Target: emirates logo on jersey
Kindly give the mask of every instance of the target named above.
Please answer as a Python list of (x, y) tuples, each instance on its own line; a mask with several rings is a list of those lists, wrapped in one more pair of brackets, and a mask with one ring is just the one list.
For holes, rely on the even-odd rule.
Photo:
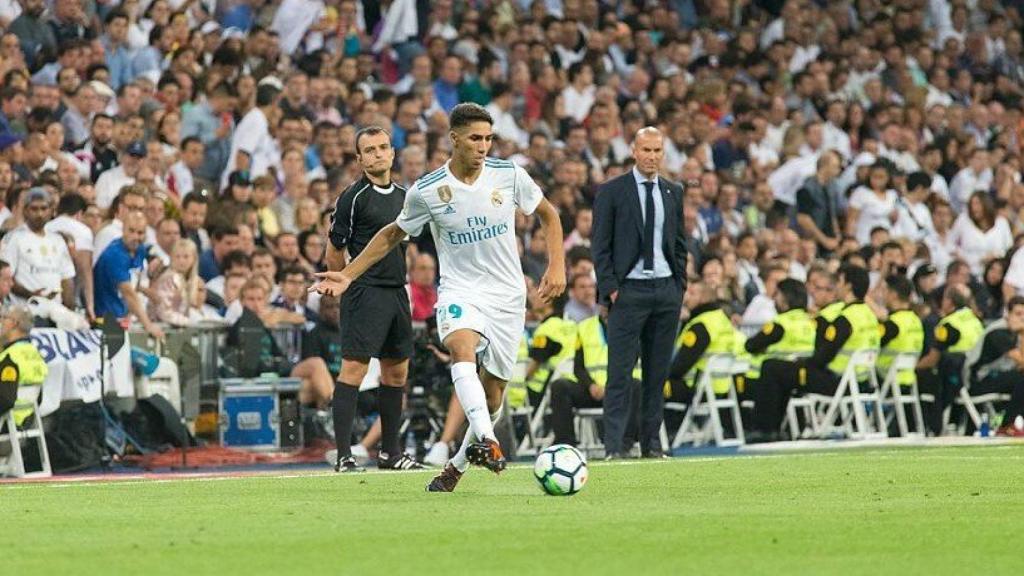
[(441, 201), (447, 204), (447, 203), (451, 202), (453, 195), (451, 188), (447, 185), (441, 185), (438, 190), (438, 194)]
[(496, 189), (492, 192), (491, 197), (491, 202), (494, 207), (499, 207), (503, 204), (504, 200), (503, 196), (500, 191)]

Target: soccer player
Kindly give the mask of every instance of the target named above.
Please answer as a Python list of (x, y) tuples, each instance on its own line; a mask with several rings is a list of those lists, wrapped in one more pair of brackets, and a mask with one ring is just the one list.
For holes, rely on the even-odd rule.
[[(337, 472), (363, 472), (349, 450), (360, 384), (367, 374), (370, 358), (380, 358), (381, 374), (378, 401), (382, 432), (378, 468), (394, 470), (419, 469), (423, 466), (400, 450), (399, 439), (404, 391), (413, 344), (410, 303), (405, 287), (406, 271), (404, 248), (397, 242), (357, 279), (341, 299), (341, 352), (343, 360), (340, 373), (335, 384), (332, 406), (337, 447), (334, 463)], [(342, 272), (346, 267), (346, 255), (356, 259), (378, 232), (397, 218), (405, 200), (406, 190), (392, 181), (391, 172), (394, 156), (390, 134), (379, 126), (362, 128), (356, 135), (357, 160), (364, 172), (363, 176), (340, 195), (333, 215), (326, 258), (329, 270)]]
[[(444, 166), (418, 180), (407, 192), (405, 206), (396, 221), (383, 228), (357, 258), (342, 270), (316, 274), (322, 279), (310, 289), (332, 295), (344, 293), (355, 280), (397, 246), (407, 234), (416, 236), (428, 222), (439, 251), (440, 285), (436, 311), (439, 335), (452, 356), (451, 374), (457, 395), (471, 426), (458, 452), (426, 488), (430, 492), (452, 492), (469, 464), (483, 466), (498, 474), (507, 464), (492, 427), (499, 417), (506, 383), (511, 379), (523, 330), (526, 303), (525, 284), (515, 239), (515, 212), (517, 208), (526, 214), (537, 212), (546, 237), (549, 264), (538, 288), (542, 297), (549, 300), (561, 294), (566, 286), (562, 231), (558, 214), (526, 171), (508, 161), (486, 157), (493, 140), (493, 121), (489, 113), (479, 105), (464, 102), (453, 109), (449, 120), (452, 157)], [(476, 366), (479, 352), (482, 366)]]

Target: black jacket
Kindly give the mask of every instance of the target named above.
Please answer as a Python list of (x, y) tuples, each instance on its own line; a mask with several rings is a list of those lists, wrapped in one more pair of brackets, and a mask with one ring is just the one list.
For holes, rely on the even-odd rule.
[[(643, 214), (635, 179), (632, 170), (600, 185), (594, 204), (594, 222), (591, 247), (597, 279), (597, 287), (600, 301), (607, 304), (611, 293), (615, 292), (642, 256), (643, 228)], [(679, 185), (659, 177), (658, 183), (665, 211), (664, 219), (662, 251), (680, 288), (685, 288), (686, 276), (686, 237), (683, 224), (683, 190)]]

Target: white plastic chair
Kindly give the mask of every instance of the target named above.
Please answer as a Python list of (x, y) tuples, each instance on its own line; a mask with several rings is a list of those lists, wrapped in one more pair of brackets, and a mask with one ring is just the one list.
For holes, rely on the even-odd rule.
[[(982, 409), (988, 416), (991, 423), (997, 415), (996, 405), (1004, 403), (1010, 400), (1010, 395), (1002, 393), (991, 393), (972, 396), (966, 386), (961, 386), (958, 395), (953, 401), (963, 406), (975, 429), (980, 429), (982, 422)], [(966, 420), (958, 426), (958, 430), (961, 435), (966, 434)]]
[[(14, 408), (1, 417), (0, 424), (0, 445), (8, 444), (10, 448), (10, 454), (0, 466), (0, 473), (10, 476), (22, 478), (46, 478), (52, 476), (52, 472), (41, 417), (39, 416), (38, 399), (41, 392), (41, 386), (23, 386), (18, 386), (18, 393)], [(21, 440), (36, 440), (41, 466), (39, 471), (27, 472), (21, 448)], [(25, 427), (19, 431), (16, 425), (14, 415), (14, 410), (32, 408), (32, 415), (24, 422)]]
[[(854, 351), (843, 373), (836, 391), (828, 403), (823, 415), (817, 423), (818, 434), (827, 436), (837, 432), (851, 438), (862, 439), (887, 437), (887, 434), (876, 370), (878, 351), (873, 349)], [(867, 375), (868, 391), (861, 391), (857, 376), (858, 368)]]
[[(889, 408), (889, 414), (886, 418), (887, 427), (894, 417), (901, 437), (925, 437), (925, 431), (923, 415), (920, 403), (920, 396), (915, 378), (912, 385), (906, 390), (898, 382), (898, 377), (901, 372), (913, 371), (916, 367), (919, 358), (917, 354), (907, 353), (901, 353), (892, 355), (892, 362), (885, 374), (880, 394), (883, 407)], [(910, 407), (913, 415), (915, 432), (910, 432), (905, 407)]]
[[(746, 363), (738, 361), (730, 354), (717, 354), (709, 356), (695, 388), (692, 400), (685, 410), (685, 416), (671, 444), (672, 450), (689, 441), (696, 447), (712, 442), (717, 446), (739, 446), (745, 443), (740, 406), (736, 390), (732, 380), (734, 374), (745, 372), (747, 367)], [(734, 436), (727, 439), (722, 424), (720, 410), (729, 410), (733, 425)], [(730, 383), (724, 398), (720, 398), (714, 391), (712, 381), (726, 377)], [(666, 408), (670, 410), (681, 411), (682, 403), (667, 403)]]

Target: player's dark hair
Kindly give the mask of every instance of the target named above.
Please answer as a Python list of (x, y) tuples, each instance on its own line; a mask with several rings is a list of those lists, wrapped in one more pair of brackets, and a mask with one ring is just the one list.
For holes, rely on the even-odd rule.
[(358, 130), (355, 136), (355, 147), (357, 155), (361, 153), (360, 144), (361, 138), (365, 136), (371, 136), (379, 134), (387, 134), (390, 143), (391, 135), (389, 131), (377, 125), (369, 125)]
[(450, 128), (454, 130), (467, 126), (475, 122), (486, 122), (493, 125), (493, 119), (489, 112), (483, 107), (478, 104), (470, 102), (465, 102), (455, 106), (451, 112), (449, 120)]
[(862, 267), (850, 264), (846, 264), (841, 267), (839, 273), (840, 277), (850, 284), (854, 295), (858, 300), (862, 299), (866, 296), (870, 283), (868, 271)]
[(886, 285), (889, 290), (895, 293), (902, 302), (908, 302), (913, 294), (913, 284), (906, 276), (895, 274), (889, 276), (885, 279)]
[(777, 288), (786, 302), (788, 309), (802, 309), (807, 307), (808, 297), (806, 287), (804, 283), (792, 278), (786, 278), (779, 282)]

